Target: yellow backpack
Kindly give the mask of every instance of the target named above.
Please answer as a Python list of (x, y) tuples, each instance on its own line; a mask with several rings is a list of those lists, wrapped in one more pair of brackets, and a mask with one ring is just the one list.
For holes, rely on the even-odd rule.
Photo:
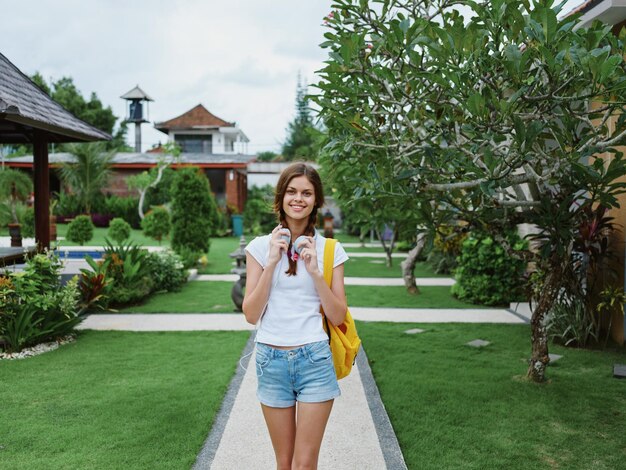
[[(350, 372), (356, 358), (361, 342), (357, 332), (355, 323), (348, 309), (343, 323), (337, 326), (328, 321), (322, 309), (321, 312), (324, 317), (324, 322), (325, 330), (329, 336), (332, 355), (337, 379), (341, 379), (347, 376)], [(334, 255), (337, 239), (326, 239), (324, 254), (324, 278), (329, 287), (332, 285), (332, 281), (334, 260)]]

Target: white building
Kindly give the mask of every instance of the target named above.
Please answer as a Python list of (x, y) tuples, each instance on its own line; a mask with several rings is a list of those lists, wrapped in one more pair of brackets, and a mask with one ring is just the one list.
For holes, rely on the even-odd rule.
[(168, 135), (169, 141), (179, 144), (183, 153), (228, 155), (233, 154), (247, 154), (247, 146), (249, 139), (235, 123), (225, 121), (209, 112), (201, 103), (197, 106), (177, 117), (164, 122), (154, 124), (156, 129)]

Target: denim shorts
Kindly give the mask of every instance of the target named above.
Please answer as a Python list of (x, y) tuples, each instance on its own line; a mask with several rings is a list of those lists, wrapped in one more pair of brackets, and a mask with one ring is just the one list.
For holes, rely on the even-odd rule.
[(341, 395), (337, 380), (328, 341), (313, 342), (291, 350), (277, 349), (262, 343), (257, 343), (256, 350), (256, 371), (258, 380), (257, 397), (262, 404), (270, 407), (285, 408), (294, 406), (296, 402), (315, 403), (331, 400)]

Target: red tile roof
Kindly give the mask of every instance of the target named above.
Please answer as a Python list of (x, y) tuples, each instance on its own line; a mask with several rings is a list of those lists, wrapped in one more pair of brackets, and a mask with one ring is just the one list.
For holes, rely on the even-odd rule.
[(225, 121), (209, 112), (202, 104), (198, 104), (197, 106), (177, 117), (167, 121), (155, 124), (155, 128), (167, 134), (169, 130), (192, 129), (197, 128), (234, 127), (235, 123)]
[(164, 149), (160, 142), (158, 145), (158, 146), (152, 148), (146, 151), (146, 153), (164, 153)]

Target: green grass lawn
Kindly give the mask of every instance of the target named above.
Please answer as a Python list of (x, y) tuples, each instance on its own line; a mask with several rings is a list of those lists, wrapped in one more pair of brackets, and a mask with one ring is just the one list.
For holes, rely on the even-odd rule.
[(234, 313), (234, 305), (230, 297), (230, 293), (233, 286), (233, 282), (211, 281), (193, 281), (185, 284), (180, 292), (154, 294), (143, 304), (120, 309), (120, 313)]
[[(234, 312), (234, 305), (230, 297), (233, 282), (213, 281), (194, 281), (186, 283), (180, 292), (154, 294), (143, 304), (120, 309), (120, 313), (223, 313)], [(435, 308), (476, 308), (477, 306), (457, 300), (451, 296), (449, 287), (420, 287), (421, 294), (414, 296), (407, 293), (405, 288), (401, 286), (382, 287), (374, 286), (346, 286), (349, 306), (378, 307)]]
[(442, 286), (427, 286), (419, 287), (420, 294), (416, 295), (409, 294), (404, 286), (345, 286), (349, 306), (370, 307), (421, 308), (488, 308), (483, 306), (479, 306), (461, 301), (452, 296), (450, 292), (450, 287)]
[[(206, 266), (198, 268), (198, 274), (229, 274), (234, 265), (235, 260), (228, 255), (238, 249), (239, 245), (239, 237), (225, 237), (223, 238), (212, 238), (209, 253), (207, 257), (208, 262)], [(252, 238), (246, 236), (246, 240), (249, 242)]]
[[(548, 368), (549, 383), (540, 385), (525, 381), (526, 360), (530, 355), (530, 333), (528, 325), (442, 324), (420, 325), (358, 322), (358, 329), (372, 366), (372, 370), (401, 447), (409, 469), (612, 469), (623, 468), (626, 461), (626, 381), (612, 378), (612, 363), (626, 361), (626, 350), (607, 352), (590, 351), (551, 346), (550, 351), (565, 356)], [(463, 344), (477, 338), (492, 341), (490, 346), (475, 350)], [(427, 329), (423, 334), (405, 335), (403, 331), (418, 326)]]
[[(141, 230), (132, 229), (131, 233), (130, 240), (137, 244), (144, 246), (159, 246), (159, 243), (153, 239), (145, 236)], [(104, 246), (107, 235), (108, 228), (95, 227), (94, 232), (94, 237), (85, 246)], [(65, 237), (69, 226), (69, 224), (57, 224), (57, 237)], [(59, 240), (51, 243), (54, 245), (56, 243), (60, 246), (75, 246), (79, 244), (66, 240)], [(170, 246), (170, 241), (166, 239), (162, 241), (161, 246)]]
[[(401, 278), (402, 274), (400, 264), (403, 259), (394, 258), (392, 268), (386, 266), (384, 258), (369, 258), (353, 257), (346, 262), (344, 268), (344, 275), (347, 277), (370, 277)], [(446, 275), (436, 274), (428, 264), (424, 262), (418, 262), (415, 268), (414, 275), (418, 278), (428, 277), (447, 278), (452, 276)]]
[(78, 341), (37, 357), (13, 361), (0, 361), (0, 467), (13, 470), (46, 468), (65, 469), (190, 469), (210, 429), (249, 333), (245, 332), (171, 332), (163, 333), (103, 332), (87, 331), (81, 333)]

